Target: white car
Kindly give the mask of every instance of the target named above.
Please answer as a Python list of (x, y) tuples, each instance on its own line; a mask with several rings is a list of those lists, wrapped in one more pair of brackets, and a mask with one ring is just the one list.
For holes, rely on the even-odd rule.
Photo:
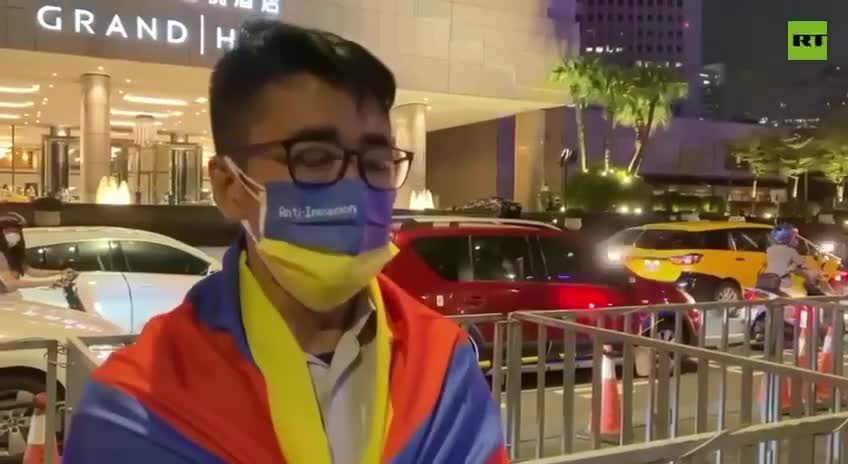
[[(199, 250), (181, 242), (159, 234), (131, 229), (108, 227), (58, 227), (54, 228), (24, 228), (27, 262), (31, 267), (50, 270), (73, 269), (81, 273), (76, 283), (77, 294), (85, 310), (95, 312), (130, 333), (137, 333), (152, 316), (173, 309), (183, 301), (189, 289), (205, 276), (222, 269), (220, 262)], [(21, 290), (21, 295), (25, 300), (66, 307), (70, 306), (62, 292), (42, 288)]]
[[(120, 335), (123, 331), (114, 324), (95, 315), (23, 300), (19, 294), (0, 295), (0, 343), (30, 338), (54, 339), (64, 344), (70, 336), (99, 336)], [(28, 401), (36, 394), (45, 391), (47, 362), (45, 350), (16, 350), (12, 351), (0, 351), (0, 402), (13, 400)], [(0, 456), (21, 454), (24, 449), (30, 408), (0, 412)], [(64, 394), (65, 382), (65, 356), (60, 350), (57, 374), (60, 398)], [(55, 293), (62, 293), (62, 289), (54, 289)]]

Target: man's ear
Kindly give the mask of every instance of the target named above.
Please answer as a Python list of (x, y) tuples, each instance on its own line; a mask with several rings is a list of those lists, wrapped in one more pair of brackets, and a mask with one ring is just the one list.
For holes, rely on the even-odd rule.
[(241, 206), (243, 204), (242, 197), (245, 193), (243, 188), (230, 167), (221, 156), (213, 156), (208, 163), (208, 169), (213, 196), (216, 205), (226, 219), (233, 222), (238, 222), (244, 218), (243, 210)]

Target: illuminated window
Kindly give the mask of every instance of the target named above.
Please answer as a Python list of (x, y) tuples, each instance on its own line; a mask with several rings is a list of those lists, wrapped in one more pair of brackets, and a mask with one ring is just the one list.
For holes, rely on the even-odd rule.
[(0, 170), (10, 170), (14, 168), (16, 170), (36, 170), (36, 160), (42, 150), (34, 147), (17, 147), (13, 150), (6, 148), (0, 147)]

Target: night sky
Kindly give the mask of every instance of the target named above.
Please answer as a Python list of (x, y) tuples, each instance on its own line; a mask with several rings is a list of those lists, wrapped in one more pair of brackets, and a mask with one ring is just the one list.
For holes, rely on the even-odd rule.
[[(848, 63), (848, 27), (848, 2), (841, 0), (704, 0), (704, 63), (725, 62), (729, 64), (770, 65), (788, 64), (786, 58), (787, 20), (828, 20), (829, 62), (836, 64)], [(789, 68), (799, 64), (795, 61)]]
[[(733, 118), (741, 115), (777, 117), (813, 117), (822, 112), (824, 102), (834, 100), (830, 95), (844, 95), (848, 88), (843, 89), (843, 78), (848, 85), (848, 30), (843, 26), (848, 24), (848, 1), (840, 0), (704, 0), (704, 34), (703, 57), (705, 64), (720, 62), (725, 63), (726, 69), (722, 117)], [(828, 63), (787, 61), (787, 20), (828, 20)], [(822, 70), (829, 65), (842, 65), (844, 76), (836, 79), (822, 79)], [(777, 106), (780, 101), (787, 102), (783, 110)]]

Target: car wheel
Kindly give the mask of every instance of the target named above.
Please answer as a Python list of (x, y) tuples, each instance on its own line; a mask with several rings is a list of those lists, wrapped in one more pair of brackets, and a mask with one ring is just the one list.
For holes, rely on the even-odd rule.
[[(0, 411), (0, 456), (15, 456), (24, 453), (26, 446), (26, 442), (33, 409), (30, 405), (16, 409)], [(45, 387), (43, 380), (33, 376), (20, 375), (0, 376), (0, 401), (17, 401), (31, 403), (35, 395), (44, 391)]]
[(740, 287), (735, 282), (729, 281), (724, 281), (717, 288), (714, 295), (714, 301), (720, 302), (731, 301), (738, 301), (742, 299), (742, 293)]
[[(762, 348), (765, 342), (765, 337), (766, 319), (765, 314), (760, 314), (752, 323), (750, 329), (750, 333), (751, 345)], [(784, 322), (784, 348), (791, 348), (794, 342), (794, 327), (790, 324)]]
[[(655, 338), (665, 341), (671, 342), (675, 342), (675, 325), (674, 318), (663, 317), (658, 323)], [(683, 326), (683, 332), (682, 336), (683, 344), (688, 345), (690, 344), (690, 335), (685, 323)]]

